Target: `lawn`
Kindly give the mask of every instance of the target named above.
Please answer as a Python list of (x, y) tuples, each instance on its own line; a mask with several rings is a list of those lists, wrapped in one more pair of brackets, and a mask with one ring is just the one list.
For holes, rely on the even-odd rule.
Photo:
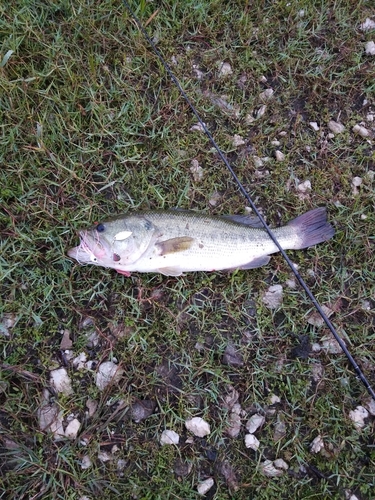
[[(180, 277), (134, 273), (128, 278), (106, 268), (79, 265), (65, 254), (78, 241), (77, 230), (118, 214), (139, 210), (180, 207), (216, 215), (246, 213), (248, 204), (182, 96), (121, 1), (16, 0), (0, 6), (0, 291), (0, 498), (85, 500), (98, 498), (161, 499), (373, 499), (375, 484), (375, 405), (280, 255), (274, 255), (267, 266), (249, 271), (188, 273)], [(307, 250), (288, 252), (362, 370), (375, 389), (375, 259), (374, 255), (375, 97), (375, 19), (372, 1), (262, 1), (183, 0), (129, 2), (183, 87), (254, 202), (274, 228), (315, 207), (326, 206), (336, 233), (334, 239)], [(200, 417), (211, 426), (209, 434), (199, 437), (184, 425), (192, 417)], [(282, 285), (282, 304), (271, 309), (263, 299), (270, 286)], [(103, 367), (117, 371), (109, 384), (99, 384)], [(167, 429), (179, 435), (178, 444), (160, 444)], [(213, 484), (203, 496), (197, 492), (212, 478)], [(245, 445), (245, 436), (252, 434), (252, 448)], [(262, 423), (249, 433), (254, 419)], [(63, 374), (65, 385), (55, 379)]]

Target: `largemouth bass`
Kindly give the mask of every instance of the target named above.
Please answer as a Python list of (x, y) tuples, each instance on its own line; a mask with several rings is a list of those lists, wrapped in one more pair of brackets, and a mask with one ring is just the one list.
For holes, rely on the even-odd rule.
[[(80, 231), (80, 245), (68, 251), (68, 256), (76, 260), (81, 264), (91, 264), (111, 268), (128, 276), (133, 272), (156, 272), (171, 276), (178, 276), (187, 271), (212, 271), (256, 268), (268, 264), (271, 255), (279, 250), (264, 229), (260, 229), (258, 224), (245, 216), (210, 216), (202, 213), (176, 209), (178, 210), (136, 212), (117, 217), (96, 225), (90, 229)], [(321, 207), (310, 211), (289, 222), (286, 226), (272, 229), (282, 248), (297, 250), (312, 246), (330, 239), (334, 234), (334, 230), (327, 220), (325, 207)]]

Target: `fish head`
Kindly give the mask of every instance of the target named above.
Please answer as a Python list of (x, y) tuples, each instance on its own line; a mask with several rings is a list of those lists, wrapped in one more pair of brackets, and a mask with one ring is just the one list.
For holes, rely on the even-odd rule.
[(147, 249), (154, 238), (155, 230), (153, 224), (143, 217), (131, 216), (122, 216), (100, 223), (89, 229), (79, 231), (80, 240), (80, 244), (67, 252), (68, 256), (76, 260), (81, 264), (90, 264), (117, 269), (123, 269), (126, 265), (136, 262)]

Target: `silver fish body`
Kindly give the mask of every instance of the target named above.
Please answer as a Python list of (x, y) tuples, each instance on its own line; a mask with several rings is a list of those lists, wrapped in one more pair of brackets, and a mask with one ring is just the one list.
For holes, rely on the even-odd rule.
[[(80, 231), (80, 245), (68, 251), (68, 255), (83, 264), (92, 264), (115, 269), (119, 272), (128, 275), (132, 272), (155, 272), (176, 276), (189, 271), (207, 271), (257, 268), (268, 263), (271, 255), (279, 250), (264, 229), (254, 227), (254, 223), (241, 216), (228, 217), (224, 216), (210, 216), (199, 212), (180, 210), (142, 212), (119, 216), (97, 225), (88, 230)], [(325, 208), (321, 207), (310, 211), (291, 221), (285, 226), (272, 230), (283, 249), (302, 249), (330, 239), (334, 234), (334, 229), (327, 221)]]

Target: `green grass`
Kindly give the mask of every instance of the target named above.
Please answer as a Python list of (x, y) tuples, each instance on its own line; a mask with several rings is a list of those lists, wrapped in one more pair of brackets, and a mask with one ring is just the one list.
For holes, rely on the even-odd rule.
[[(131, 210), (179, 206), (213, 213), (243, 213), (245, 201), (203, 133), (189, 131), (196, 120), (120, 1), (84, 2), (18, 0), (0, 8), (0, 159), (0, 320), (10, 314), (17, 320), (7, 335), (0, 336), (0, 498), (34, 499), (125, 498), (150, 499), (197, 499), (196, 485), (208, 476), (216, 481), (206, 498), (223, 499), (342, 499), (347, 491), (363, 500), (372, 498), (374, 487), (374, 417), (370, 416), (361, 432), (354, 429), (348, 413), (369, 399), (343, 354), (313, 353), (307, 358), (292, 358), (291, 353), (305, 335), (312, 344), (328, 333), (307, 323), (312, 306), (299, 288), (284, 287), (284, 305), (276, 311), (267, 310), (260, 297), (270, 284), (284, 284), (291, 274), (281, 256), (274, 256), (267, 267), (252, 271), (231, 273), (193, 273), (177, 278), (146, 274), (125, 278), (110, 270), (76, 266), (65, 253), (77, 241), (76, 229), (111, 215)], [(375, 129), (365, 116), (375, 113), (373, 59), (364, 53), (364, 44), (375, 36), (358, 28), (374, 12), (369, 2), (253, 2), (193, 1), (130, 2), (159, 47), (250, 194), (272, 225), (280, 224), (315, 206), (326, 205), (337, 232), (333, 240), (308, 251), (289, 253), (319, 300), (335, 311), (331, 319), (374, 388), (374, 323), (375, 291), (373, 143), (353, 133), (352, 126), (363, 121), (368, 129)], [(91, 370), (78, 371), (60, 354), (61, 330), (69, 329), (75, 356), (84, 351), (96, 363), (116, 358), (125, 371), (121, 383), (99, 393)], [(228, 414), (222, 403), (231, 386), (238, 390), (244, 424), (255, 411), (266, 415), (266, 423), (256, 434), (261, 443), (258, 453), (244, 447), (245, 425), (238, 438), (227, 437)], [(72, 415), (82, 422), (77, 440), (56, 442), (39, 428), (37, 414), (45, 386), (67, 420)], [(65, 362), (75, 394), (62, 397), (50, 387), (49, 372)], [(211, 424), (211, 435), (189, 444), (183, 421), (192, 416), (202, 416)], [(283, 457), (290, 467), (281, 478), (265, 478), (260, 469), (261, 461)], [(143, 400), (154, 402), (156, 411), (138, 423), (132, 417), (132, 407)], [(250, 123), (246, 117), (255, 114), (263, 103), (258, 95), (268, 87), (275, 91), (263, 116)], [(177, 447), (160, 447), (159, 438), (165, 428), (176, 430), (181, 437)], [(229, 343), (241, 353), (243, 365), (227, 365), (222, 360)], [(345, 132), (328, 139), (327, 121), (342, 121)], [(253, 156), (270, 158), (261, 170), (270, 172), (262, 177), (255, 175)], [(313, 191), (301, 201), (295, 186), (308, 178)], [(195, 158), (204, 170), (203, 180), (195, 182), (189, 168)], [(314, 455), (309, 446), (318, 434), (324, 438), (325, 451)], [(276, 422), (284, 421), (287, 434), (276, 443), (273, 438)], [(230, 62), (233, 74), (220, 78), (218, 72), (221, 61)], [(227, 463), (235, 470), (237, 488), (223, 472)], [(94, 415), (88, 416), (86, 404), (88, 397), (99, 403)], [(87, 333), (96, 331), (99, 344), (87, 347)], [(356, 175), (364, 180), (356, 196), (351, 183)], [(233, 147), (234, 133), (243, 136), (245, 145)], [(238, 114), (217, 104), (222, 95)], [(93, 466), (83, 470), (80, 463), (87, 454)], [(275, 161), (276, 148), (285, 153), (285, 162)], [(98, 452), (110, 452), (112, 459), (102, 463)], [(279, 395), (280, 403), (270, 405), (270, 395)], [(317, 121), (321, 129), (316, 133), (308, 123)], [(204, 72), (203, 80), (197, 79), (194, 67)], [(208, 202), (216, 192), (218, 204), (214, 207)]]

